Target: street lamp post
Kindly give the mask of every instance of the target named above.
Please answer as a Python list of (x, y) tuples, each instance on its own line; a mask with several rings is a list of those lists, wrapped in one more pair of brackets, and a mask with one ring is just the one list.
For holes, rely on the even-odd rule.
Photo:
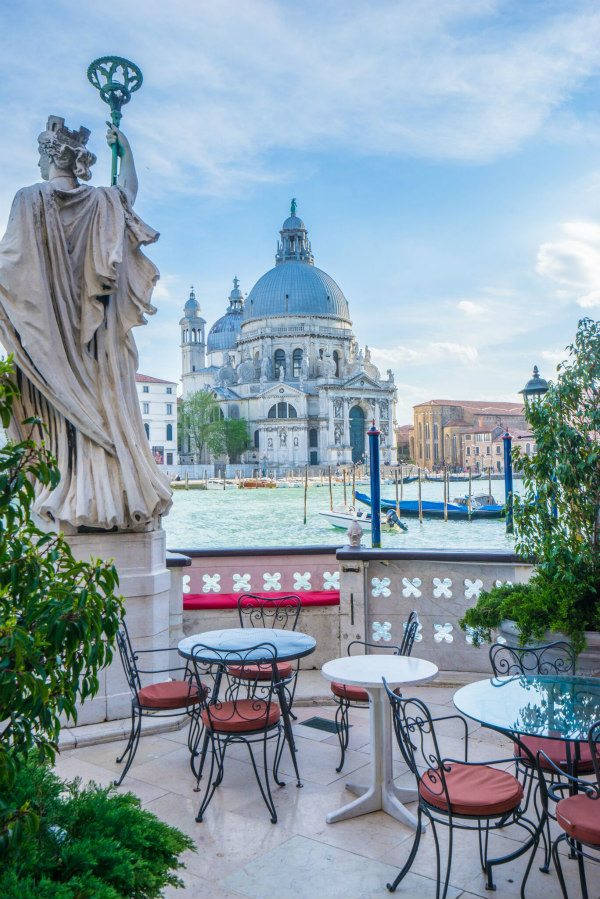
[(374, 419), (372, 425), (367, 433), (369, 440), (370, 470), (371, 505), (372, 548), (381, 548), (381, 509), (380, 486), (380, 446), (379, 441), (380, 433), (375, 424)]

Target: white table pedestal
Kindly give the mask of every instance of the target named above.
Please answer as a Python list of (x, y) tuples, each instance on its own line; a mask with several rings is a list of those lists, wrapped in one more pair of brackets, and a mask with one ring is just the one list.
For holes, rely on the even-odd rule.
[(418, 797), (417, 789), (398, 788), (393, 781), (390, 712), (389, 702), (382, 684), (381, 688), (372, 686), (366, 687), (370, 700), (371, 781), (367, 786), (347, 782), (346, 788), (358, 797), (336, 811), (327, 814), (326, 819), (327, 823), (333, 823), (379, 810), (383, 810), (401, 822), (414, 828), (418, 825), (416, 816), (406, 808), (403, 803), (414, 802)]
[(348, 790), (358, 796), (353, 801), (326, 816), (327, 823), (333, 823), (377, 811), (382, 810), (403, 823), (416, 829), (417, 817), (405, 807), (404, 803), (413, 802), (418, 799), (417, 789), (398, 788), (393, 781), (393, 772), (390, 704), (383, 681), (384, 677), (390, 689), (426, 682), (434, 678), (438, 672), (437, 666), (426, 660), (411, 657), (383, 654), (349, 656), (329, 661), (322, 666), (322, 674), (327, 680), (351, 686), (359, 686), (367, 691), (369, 697), (370, 719), (371, 780), (369, 785), (350, 783), (346, 784)]

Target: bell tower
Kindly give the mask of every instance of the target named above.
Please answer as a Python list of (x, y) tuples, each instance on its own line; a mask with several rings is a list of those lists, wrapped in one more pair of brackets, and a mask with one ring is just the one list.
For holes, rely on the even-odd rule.
[(183, 317), (180, 321), (181, 333), (182, 365), (182, 376), (202, 370), (206, 367), (206, 351), (205, 328), (206, 322), (201, 315), (200, 305), (195, 296), (193, 285), (190, 289), (189, 297), (185, 304)]

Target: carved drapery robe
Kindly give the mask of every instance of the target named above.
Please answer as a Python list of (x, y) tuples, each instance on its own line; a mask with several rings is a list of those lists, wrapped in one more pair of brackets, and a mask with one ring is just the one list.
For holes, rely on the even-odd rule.
[(137, 350), (130, 329), (145, 322), (144, 315), (156, 312), (149, 300), (159, 272), (140, 250), (159, 236), (136, 216), (122, 189), (81, 185), (68, 191), (55, 190), (49, 181), (22, 189), (15, 197), (5, 236), (0, 243), (0, 341), (14, 357), (20, 394), (11, 426), (11, 436), (20, 439), (26, 432), (20, 422), (31, 415), (41, 417), (49, 431), (43, 438), (58, 460), (62, 480), (54, 491), (40, 486), (34, 509), (41, 518), (56, 525), (127, 530), (150, 530), (160, 525), (159, 517), (171, 508), (171, 490), (154, 462), (143, 426), (136, 389)]

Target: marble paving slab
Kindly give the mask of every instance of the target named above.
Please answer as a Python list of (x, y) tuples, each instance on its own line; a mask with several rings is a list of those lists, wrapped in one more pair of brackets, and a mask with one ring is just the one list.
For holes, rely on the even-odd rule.
[[(381, 899), (388, 894), (385, 885), (397, 876), (399, 868), (301, 836), (295, 836), (268, 852), (259, 856), (235, 873), (222, 880), (221, 885), (251, 899), (265, 899), (270, 896), (279, 899)], [(409, 872), (397, 889), (396, 896), (424, 899), (435, 899), (435, 881)], [(449, 887), (447, 899), (456, 899), (462, 891)]]

